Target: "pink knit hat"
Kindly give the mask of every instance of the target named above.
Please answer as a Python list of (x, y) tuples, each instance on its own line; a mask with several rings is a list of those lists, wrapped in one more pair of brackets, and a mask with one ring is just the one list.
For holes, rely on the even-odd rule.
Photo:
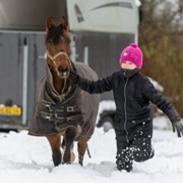
[(137, 44), (133, 43), (131, 43), (128, 47), (124, 48), (120, 56), (119, 63), (120, 61), (120, 64), (127, 62), (125, 61), (130, 61), (135, 64), (138, 69), (141, 69), (143, 64), (143, 55), (142, 51), (138, 46)]

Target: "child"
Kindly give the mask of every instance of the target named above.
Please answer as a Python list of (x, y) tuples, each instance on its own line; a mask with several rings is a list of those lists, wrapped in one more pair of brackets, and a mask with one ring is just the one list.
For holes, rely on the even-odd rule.
[(116, 136), (117, 150), (116, 159), (117, 169), (122, 170), (131, 171), (132, 167), (133, 161), (142, 162), (151, 158), (155, 155), (151, 145), (152, 133), (152, 119), (150, 116), (149, 103), (150, 101), (157, 105), (168, 117), (172, 123), (174, 129), (176, 129), (179, 137), (183, 134), (183, 121), (175, 109), (154, 87), (148, 79), (139, 72), (142, 67), (143, 63), (143, 54), (140, 48), (134, 43), (132, 43), (122, 51), (119, 62), (120, 62), (121, 69), (117, 72), (115, 72), (110, 76), (104, 79), (96, 81), (89, 81), (81, 77), (75, 73), (71, 71), (70, 77), (73, 81), (76, 84), (82, 89), (90, 93), (100, 93), (108, 91), (113, 90), (114, 99), (116, 104), (116, 113), (114, 123), (114, 127)]

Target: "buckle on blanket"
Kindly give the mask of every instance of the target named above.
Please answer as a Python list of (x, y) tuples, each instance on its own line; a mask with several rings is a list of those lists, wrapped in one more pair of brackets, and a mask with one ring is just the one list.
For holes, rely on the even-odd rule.
[(40, 115), (45, 119), (51, 121), (53, 117), (53, 115), (49, 113), (42, 111), (40, 111)]
[(75, 110), (75, 106), (68, 106), (67, 108), (67, 112), (74, 112)]
[(45, 118), (46, 119), (50, 121), (51, 120), (51, 116), (44, 116)]
[(50, 104), (44, 104), (44, 106), (49, 110), (47, 111), (52, 112), (52, 110)]
[(58, 116), (57, 112), (54, 112), (54, 118), (57, 119), (58, 117)]

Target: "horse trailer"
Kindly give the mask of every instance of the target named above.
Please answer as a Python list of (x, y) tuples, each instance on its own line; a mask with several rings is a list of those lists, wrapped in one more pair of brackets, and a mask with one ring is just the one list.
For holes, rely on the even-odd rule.
[[(110, 74), (118, 68), (118, 58), (121, 50), (131, 42), (137, 42), (138, 36), (139, 12), (140, 1), (136, 0), (61, 0), (54, 0), (50, 1), (40, 0), (33, 0), (29, 1), (21, 0), (0, 0), (0, 129), (26, 129), (32, 117), (35, 107), (36, 95), (39, 88), (38, 84), (45, 72), (45, 61), (44, 57), (45, 51), (44, 39), (45, 31), (45, 22), (47, 17), (52, 16), (58, 21), (63, 16), (67, 17), (71, 35), (71, 41), (70, 46), (72, 51), (71, 58), (72, 62), (83, 62), (91, 66), (97, 73), (100, 79)], [(102, 100), (113, 100), (111, 92), (101, 96)]]

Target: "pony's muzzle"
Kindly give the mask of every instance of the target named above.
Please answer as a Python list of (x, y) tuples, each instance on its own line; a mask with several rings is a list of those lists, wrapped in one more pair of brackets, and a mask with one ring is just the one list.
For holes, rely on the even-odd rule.
[(60, 66), (59, 68), (58, 66), (57, 73), (58, 77), (63, 78), (68, 78), (70, 73), (70, 69), (69, 68), (65, 69), (64, 69)]

